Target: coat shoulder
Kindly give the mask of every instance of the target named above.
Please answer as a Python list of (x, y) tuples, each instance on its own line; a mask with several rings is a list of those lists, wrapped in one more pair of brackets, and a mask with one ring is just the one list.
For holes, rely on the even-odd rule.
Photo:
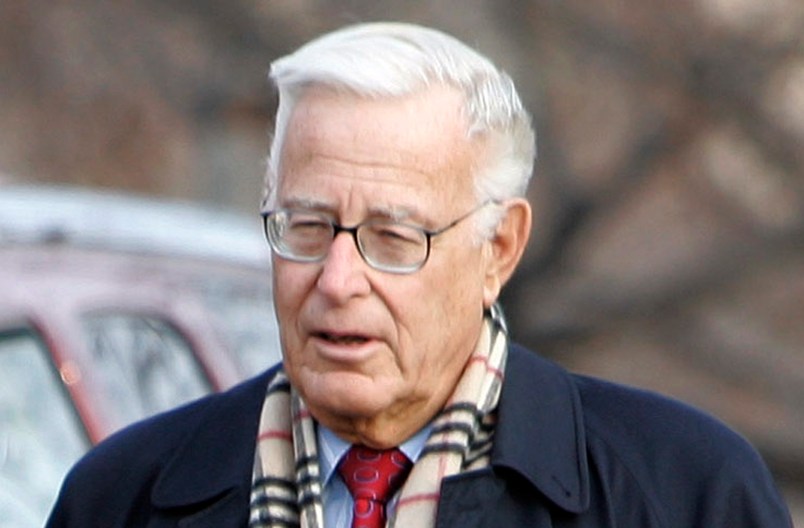
[(707, 471), (730, 460), (756, 461), (757, 453), (753, 446), (741, 435), (710, 414), (680, 401), (651, 391), (623, 385), (591, 377), (572, 374), (583, 406), (584, 422), (589, 440), (606, 444), (612, 449), (654, 460), (663, 456), (684, 454), (682, 460), (691, 460), (689, 471)]
[(149, 507), (151, 492), (175, 457), (198, 437), (201, 431), (219, 423), (236, 421), (244, 424), (258, 420), (259, 410), (267, 383), (275, 373), (274, 369), (251, 379), (224, 392), (209, 395), (172, 410), (154, 416), (128, 426), (105, 439), (87, 453), (77, 462), (66, 476), (47, 526), (83, 526), (77, 519), (85, 518), (89, 524), (85, 526), (96, 526), (104, 511), (117, 518), (125, 518), (138, 508), (144, 510)]
[(758, 452), (748, 440), (716, 418), (685, 403), (653, 392), (589, 377), (572, 374), (582, 403), (590, 468), (609, 491), (631, 488), (631, 496), (639, 496), (662, 524), (673, 526), (692, 525), (705, 519), (704, 525), (757, 526), (788, 526), (789, 518), (769, 470)]

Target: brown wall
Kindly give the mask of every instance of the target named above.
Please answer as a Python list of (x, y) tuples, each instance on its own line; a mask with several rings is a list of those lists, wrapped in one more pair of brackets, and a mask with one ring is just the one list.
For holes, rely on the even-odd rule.
[(94, 0), (3, 0), (0, 11), (0, 171), (22, 181), (67, 182), (220, 203), (251, 212), (256, 210), (274, 98), (265, 80), (269, 61), (318, 33), (354, 21), (390, 18), (427, 23), (450, 31), (494, 57), (515, 77), (536, 120), (541, 155), (530, 197), (536, 208), (535, 232), (525, 263), (504, 295), (514, 337), (573, 368), (665, 392), (712, 411), (751, 438), (769, 461), (798, 511), (802, 510), (804, 477), (804, 123), (804, 4), (796, 0), (630, 0), (590, 2), (580, 0), (350, 1), (152, 0), (109, 2)]

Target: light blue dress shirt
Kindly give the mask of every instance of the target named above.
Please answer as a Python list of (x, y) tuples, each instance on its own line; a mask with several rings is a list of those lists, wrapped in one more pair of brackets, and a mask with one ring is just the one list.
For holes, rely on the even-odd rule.
[[(323, 495), (324, 525), (328, 528), (347, 528), (351, 526), (353, 507), (353, 499), (345, 484), (336, 470), (339, 462), (351, 446), (337, 436), (330, 430), (319, 424), (317, 432), (319, 451), (319, 462), (323, 485)], [(432, 426), (428, 425), (398, 447), (413, 463), (418, 459), (429, 435)], [(389, 516), (393, 513), (396, 503), (396, 495), (387, 505)]]

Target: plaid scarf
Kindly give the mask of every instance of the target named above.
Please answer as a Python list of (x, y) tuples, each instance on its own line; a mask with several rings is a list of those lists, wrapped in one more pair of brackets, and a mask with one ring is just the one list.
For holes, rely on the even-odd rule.
[[(488, 466), (496, 418), (496, 411), (507, 353), (507, 332), (501, 310), (496, 305), (486, 314), (480, 338), (454, 391), (444, 408), (434, 419), (432, 430), (421, 454), (400, 492), (395, 517), (388, 520), (388, 527), (403, 526), (429, 527), (435, 524), (441, 479), (451, 475)], [(284, 372), (280, 370), (269, 384), (261, 416), (256, 450), (250, 509), (250, 528), (301, 526), (305, 528), (323, 528), (322, 490), (315, 422), (297, 392), (290, 384)]]

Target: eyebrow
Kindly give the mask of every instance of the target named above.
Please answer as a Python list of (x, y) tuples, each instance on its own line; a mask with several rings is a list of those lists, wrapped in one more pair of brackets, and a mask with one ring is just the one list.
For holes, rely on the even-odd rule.
[[(402, 221), (420, 217), (419, 211), (412, 207), (400, 206), (387, 206), (373, 205), (368, 208), (368, 218), (386, 218), (395, 221)], [(282, 201), (283, 208), (308, 210), (331, 214), (335, 217), (337, 208), (333, 203), (310, 198), (300, 198), (292, 198)]]
[(301, 209), (326, 212), (334, 210), (334, 206), (332, 204), (322, 201), (306, 198), (292, 198), (285, 200), (280, 200), (282, 208), (297, 209)]

